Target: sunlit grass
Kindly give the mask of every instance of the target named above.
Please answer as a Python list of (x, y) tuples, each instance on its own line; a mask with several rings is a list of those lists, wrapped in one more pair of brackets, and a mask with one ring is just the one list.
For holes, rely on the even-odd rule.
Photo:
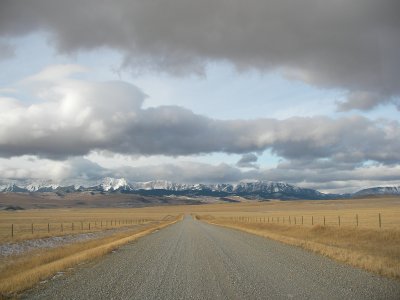
[(65, 270), (80, 263), (92, 260), (110, 252), (120, 246), (175, 222), (178, 218), (174, 218), (169, 220), (150, 223), (139, 229), (115, 234), (110, 236), (88, 241), (76, 243), (57, 248), (37, 251), (28, 255), (13, 257), (5, 262), (1, 267), (0, 278), (0, 297), (9, 297), (29, 288), (41, 281), (50, 277), (59, 271)]
[(317, 225), (312, 226), (306, 225), (292, 225), (280, 223), (264, 223), (262, 219), (258, 218), (222, 217), (207, 215), (200, 215), (199, 219), (215, 224), (237, 229), (254, 234), (262, 236), (293, 245), (299, 246), (345, 263), (392, 278), (400, 279), (400, 230), (394, 228), (386, 229), (372, 228), (372, 226), (362, 228), (353, 226)]
[(106, 209), (49, 209), (14, 211), (0, 211), (0, 243), (21, 241), (23, 240), (66, 235), (100, 231), (124, 227), (128, 227), (139, 224), (144, 224), (153, 221), (158, 221), (166, 218), (168, 214), (158, 211), (149, 211), (145, 209)]

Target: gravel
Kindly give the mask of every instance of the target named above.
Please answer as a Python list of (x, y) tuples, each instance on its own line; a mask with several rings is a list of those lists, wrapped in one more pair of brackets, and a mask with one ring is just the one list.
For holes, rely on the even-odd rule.
[(187, 217), (183, 221), (140, 239), (123, 247), (100, 260), (78, 268), (71, 273), (57, 276), (22, 296), (26, 299), (293, 299), (400, 299), (400, 283), (339, 263), (296, 247), (286, 245), (270, 240), (238, 231), (206, 224)]

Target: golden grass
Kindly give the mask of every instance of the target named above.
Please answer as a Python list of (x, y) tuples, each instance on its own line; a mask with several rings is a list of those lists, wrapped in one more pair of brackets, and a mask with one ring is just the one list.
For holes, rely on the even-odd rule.
[(358, 224), (359, 228), (379, 228), (379, 212), (381, 215), (381, 224), (383, 229), (400, 229), (400, 197), (388, 197), (386, 198), (365, 199), (306, 201), (281, 201), (259, 202), (252, 202), (233, 204), (226, 204), (201, 206), (191, 210), (198, 214), (208, 214), (212, 216), (229, 218), (234, 217), (239, 217), (250, 218), (251, 222), (266, 218), (266, 222), (269, 216), (271, 222), (277, 223), (279, 217), (279, 223), (283, 223), (288, 224), (290, 215), (292, 225), (293, 223), (300, 224), (303, 216), (303, 225), (312, 226), (312, 218), (314, 225), (323, 225), (325, 216), (325, 225), (334, 226), (339, 226), (338, 217), (340, 216), (341, 227), (356, 227), (356, 216), (358, 216)]
[(166, 227), (176, 222), (180, 219), (177, 217), (173, 220), (157, 222), (147, 225), (139, 231), (119, 233), (111, 236), (90, 241), (73, 244), (55, 249), (38, 251), (33, 255), (16, 257), (6, 262), (2, 267), (0, 275), (0, 296), (6, 298), (14, 295), (33, 286), (43, 280), (50, 277), (56, 273), (78, 264), (84, 262), (97, 258), (125, 244), (148, 234), (154, 231)]
[[(93, 232), (100, 231), (112, 228), (127, 227), (136, 224), (141, 224), (152, 221), (159, 221), (169, 216), (160, 209), (150, 211), (144, 208), (112, 209), (108, 208), (84, 209), (70, 208), (72, 209), (38, 209), (18, 211), (0, 211), (0, 243), (55, 236), (59, 236), (67, 234), (78, 234), (84, 232)], [(14, 236), (12, 238), (11, 229), (13, 223)], [(32, 223), (33, 225), (33, 234), (32, 231)]]
[(319, 225), (307, 226), (257, 222), (252, 221), (248, 222), (243, 222), (232, 218), (204, 215), (197, 217), (210, 223), (240, 230), (250, 233), (273, 239), (284, 243), (301, 247), (345, 263), (392, 278), (400, 279), (400, 229), (381, 229), (325, 226)]
[[(389, 277), (400, 279), (400, 197), (393, 197), (389, 196), (376, 198), (310, 201), (284, 201), (250, 202), (235, 204), (209, 205), (196, 208), (193, 213), (208, 222), (237, 229), (301, 247), (351, 265)], [(381, 217), (381, 229), (379, 225), (379, 213)]]
[[(153, 220), (162, 224), (168, 224), (167, 219), (182, 214), (192, 214), (205, 217), (213, 222), (264, 236), (308, 249), (350, 264), (388, 276), (399, 278), (399, 266), (400, 197), (385, 197), (379, 198), (321, 201), (275, 201), (261, 202), (251, 201), (243, 203), (171, 206), (135, 208), (96, 208), (38, 209), (10, 212), (0, 211), (0, 243), (31, 238), (31, 223), (44, 225), (44, 231), (38, 232), (36, 237), (48, 236), (46, 223), (55, 223), (55, 229), (62, 223), (66, 226), (74, 221), (79, 228), (81, 222), (99, 225), (101, 221), (117, 220), (119, 227), (119, 221), (128, 220), (148, 220), (147, 229), (154, 225)], [(98, 257), (110, 251), (120, 244), (136, 238), (130, 230), (100, 239), (74, 244), (57, 249), (37, 251), (34, 256), (9, 258), (0, 267), (0, 293), (6, 295), (29, 287), (60, 270), (65, 269), (83, 260)], [(21, 233), (10, 240), (10, 223), (25, 229)], [(269, 217), (274, 219), (274, 223), (266, 224), (258, 222)], [(238, 217), (250, 219), (250, 223), (237, 222)], [(378, 213), (381, 213), (383, 227), (379, 230)], [(286, 223), (291, 216), (292, 225), (282, 224), (284, 216)], [(54, 230), (49, 235), (61, 235), (60, 230)], [(91, 231), (103, 230), (106, 228), (91, 227)], [(324, 215), (327, 227), (315, 225), (322, 224)], [(359, 219), (359, 228), (355, 228), (357, 214)], [(338, 216), (341, 216), (341, 228), (338, 227)], [(304, 226), (299, 225), (302, 216)], [(314, 220), (314, 227), (311, 224), (311, 216)], [(295, 216), (297, 226), (293, 225)], [(81, 233), (80, 229), (73, 233)], [(66, 230), (64, 234), (71, 233)], [(33, 279), (28, 278), (32, 275)]]

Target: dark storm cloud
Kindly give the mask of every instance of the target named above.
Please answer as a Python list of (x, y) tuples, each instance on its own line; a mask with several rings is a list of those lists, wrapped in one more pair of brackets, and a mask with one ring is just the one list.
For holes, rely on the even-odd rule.
[[(27, 89), (38, 101), (30, 105), (9, 97), (0, 98), (0, 155), (4, 157), (27, 155), (62, 159), (69, 156), (80, 156), (91, 152), (104, 150), (116, 153), (128, 154), (180, 156), (219, 152), (243, 154), (268, 150), (280, 157), (290, 160), (308, 161), (323, 158), (336, 162), (357, 164), (369, 160), (387, 164), (398, 163), (400, 159), (400, 124), (396, 121), (375, 121), (364, 117), (354, 116), (335, 119), (327, 117), (316, 117), (308, 118), (300, 117), (283, 120), (269, 119), (241, 120), (219, 120), (196, 114), (189, 110), (176, 106), (162, 106), (144, 109), (142, 106), (146, 96), (136, 87), (130, 84), (121, 82), (95, 82), (69, 78), (72, 74), (82, 69), (78, 66), (62, 65), (49, 68), (23, 82), (20, 90)], [(255, 158), (244, 156), (247, 161)]]
[(286, 75), (320, 87), (342, 89), (349, 92), (348, 100), (339, 106), (341, 110), (358, 109), (369, 109), (379, 103), (398, 100), (400, 89), (398, 82), (400, 75), (400, 20), (399, 16), (400, 2), (396, 0), (363, 0), (341, 1), (305, 0), (286, 0), (266, 1), (256, 0), (242, 1), (206, 0), (202, 1), (188, 0), (160, 0), (148, 1), (108, 0), (104, 1), (84, 0), (60, 1), (48, 0), (26, 1), (3, 0), (0, 5), (0, 33), (4, 36), (22, 35), (36, 30), (47, 31), (60, 51), (69, 52), (107, 47), (121, 51), (125, 55), (124, 64), (131, 67), (160, 70), (176, 74), (202, 73), (206, 64), (213, 61), (229, 61), (239, 69), (257, 69), (263, 71), (279, 71)]

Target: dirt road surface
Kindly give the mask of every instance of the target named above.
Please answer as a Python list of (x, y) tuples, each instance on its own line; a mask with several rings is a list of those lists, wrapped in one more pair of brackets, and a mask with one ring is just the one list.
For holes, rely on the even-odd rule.
[(400, 282), (383, 278), (373, 274), (344, 265), (295, 247), (286, 245), (260, 237), (237, 231), (207, 224), (194, 220), (189, 215), (183, 221), (161, 230), (123, 247), (98, 261), (79, 267), (70, 274), (57, 276), (22, 296), (26, 299), (183, 299), (400, 299)]

